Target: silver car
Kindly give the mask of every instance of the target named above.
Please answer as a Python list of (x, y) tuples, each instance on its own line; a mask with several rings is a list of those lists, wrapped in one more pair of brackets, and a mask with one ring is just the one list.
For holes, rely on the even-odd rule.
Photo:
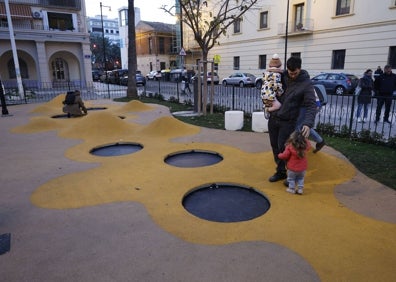
[(223, 79), (222, 81), (222, 85), (224, 86), (231, 85), (238, 85), (239, 87), (250, 86), (255, 86), (256, 78), (257, 77), (250, 73), (237, 72), (237, 73), (232, 74), (228, 77)]

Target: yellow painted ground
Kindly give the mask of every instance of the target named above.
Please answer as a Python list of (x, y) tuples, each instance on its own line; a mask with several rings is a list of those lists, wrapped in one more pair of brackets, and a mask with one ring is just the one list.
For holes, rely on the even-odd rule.
[[(51, 209), (69, 209), (123, 201), (134, 201), (142, 203), (157, 224), (172, 234), (192, 243), (221, 245), (236, 242), (258, 240), (276, 243), (287, 247), (303, 256), (313, 267), (323, 281), (396, 281), (395, 259), (396, 255), (396, 225), (374, 220), (353, 212), (338, 202), (333, 193), (334, 186), (352, 179), (357, 171), (350, 164), (329, 154), (309, 154), (309, 167), (306, 178), (305, 195), (299, 196), (286, 193), (282, 183), (271, 184), (266, 180), (274, 170), (272, 152), (247, 153), (236, 148), (212, 143), (192, 143), (184, 144), (171, 142), (171, 138), (197, 134), (201, 128), (182, 123), (172, 117), (162, 117), (145, 126), (132, 123), (138, 112), (154, 110), (154, 106), (149, 106), (136, 101), (120, 105), (106, 105), (107, 110), (90, 112), (86, 117), (67, 119), (52, 119), (52, 115), (59, 114), (60, 104), (64, 97), (59, 97), (35, 109), (29, 124), (13, 129), (13, 132), (28, 133), (56, 130), (61, 137), (81, 139), (82, 143), (65, 152), (65, 156), (76, 161), (100, 163), (96, 168), (56, 178), (41, 186), (32, 194), (31, 201), (35, 206)], [(271, 202), (271, 208), (266, 214), (253, 220), (235, 223), (217, 223), (200, 219), (188, 213), (181, 204), (183, 197), (193, 188), (201, 185), (220, 182), (248, 185), (265, 194)], [(166, 165), (163, 160), (168, 154), (189, 149), (211, 150), (219, 153), (224, 157), (223, 161), (213, 166), (197, 168), (179, 168)], [(95, 147), (120, 141), (141, 143), (145, 148), (135, 154), (113, 157), (101, 157), (90, 155), (88, 151)], [(120, 114), (126, 118), (120, 119)]]

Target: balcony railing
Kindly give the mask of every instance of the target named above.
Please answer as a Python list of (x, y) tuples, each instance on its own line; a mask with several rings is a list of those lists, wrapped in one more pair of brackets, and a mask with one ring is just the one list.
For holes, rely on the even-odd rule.
[[(72, 29), (63, 29), (65, 30), (58, 29), (54, 29), (41, 23), (36, 23), (23, 21), (21, 22), (13, 21), (13, 26), (14, 30), (32, 30), (43, 31), (64, 32), (85, 32), (84, 28)], [(8, 23), (4, 21), (0, 21), (0, 31), (4, 29), (8, 32)]]
[[(312, 19), (304, 19), (300, 22), (288, 22), (288, 35), (292, 36), (297, 35), (311, 33), (314, 31), (314, 20)], [(286, 34), (286, 23), (280, 23), (278, 26), (278, 35), (283, 36), (287, 35)]]
[[(10, 5), (13, 4), (21, 4), (35, 6), (45, 7), (62, 8), (70, 9), (81, 10), (81, 0), (9, 0)], [(5, 1), (4, 0), (0, 0), (0, 3)]]

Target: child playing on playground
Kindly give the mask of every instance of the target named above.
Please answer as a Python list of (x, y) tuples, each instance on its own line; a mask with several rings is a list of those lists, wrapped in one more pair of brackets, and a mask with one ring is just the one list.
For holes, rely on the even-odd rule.
[(302, 135), (301, 131), (294, 131), (290, 136), (286, 143), (286, 146), (284, 152), (278, 154), (279, 158), (286, 161), (287, 173), (287, 177), (288, 187), (286, 191), (293, 194), (297, 194), (302, 195), (304, 186), (304, 180), (307, 167), (307, 161), (306, 154), (309, 150), (311, 146), (309, 141)]

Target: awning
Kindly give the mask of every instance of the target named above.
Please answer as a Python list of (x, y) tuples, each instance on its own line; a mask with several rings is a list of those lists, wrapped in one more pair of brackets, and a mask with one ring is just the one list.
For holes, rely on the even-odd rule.
[[(15, 4), (9, 4), (11, 16), (14, 19), (25, 19), (32, 18), (32, 13), (30, 7), (30, 6)], [(0, 3), (0, 18), (6, 18), (7, 16), (6, 12), (5, 3), (1, 2), (3, 3)]]

